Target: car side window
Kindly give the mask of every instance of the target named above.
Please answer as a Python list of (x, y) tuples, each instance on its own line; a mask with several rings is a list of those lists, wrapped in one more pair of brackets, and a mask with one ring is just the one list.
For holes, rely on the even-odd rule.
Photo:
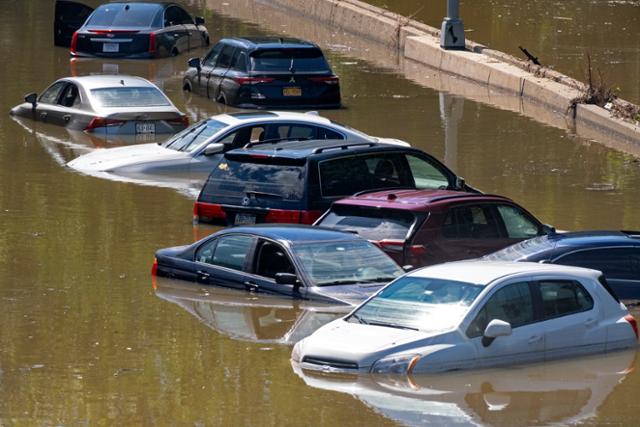
[(229, 68), (231, 64), (233, 55), (235, 50), (235, 47), (227, 45), (222, 50), (217, 60), (216, 67), (221, 68)]
[(79, 92), (76, 85), (69, 83), (64, 89), (63, 93), (58, 102), (62, 106), (71, 108), (72, 107), (77, 107), (80, 103), (80, 97)]
[(212, 67), (214, 67), (216, 63), (217, 59), (221, 52), (224, 47), (224, 45), (220, 43), (217, 43), (211, 50), (204, 59), (203, 62), (203, 66)]
[(415, 184), (416, 188), (423, 189), (431, 189), (448, 188), (449, 184), (448, 178), (438, 168), (423, 159), (413, 155), (408, 155), (406, 156)]
[(274, 126), (275, 128), (276, 138), (280, 138), (284, 139), (288, 138), (311, 139), (315, 139), (316, 127), (307, 125), (287, 124), (279, 124)]
[(190, 15), (183, 9), (179, 7), (175, 7), (176, 11), (175, 13), (176, 15), (177, 22), (181, 23), (179, 24), (189, 25), (189, 24), (193, 25), (194, 23)]
[(497, 208), (504, 225), (509, 238), (526, 239), (537, 236), (539, 233), (539, 228), (523, 211), (513, 206), (507, 205), (498, 205)]
[(575, 266), (601, 270), (608, 279), (640, 280), (640, 248), (598, 248), (600, 249), (582, 250), (570, 253), (553, 261), (557, 264)]
[(266, 129), (266, 125), (245, 126), (225, 136), (217, 142), (227, 144), (229, 144), (234, 148), (243, 146), (250, 142), (259, 142), (265, 140)]
[(480, 205), (463, 206), (454, 207), (449, 210), (445, 218), (442, 229), (442, 234), (445, 238), (468, 239), (477, 239), (500, 238), (500, 233), (495, 220), (491, 214), (491, 209), (485, 206)]
[(237, 49), (234, 54), (231, 67), (234, 70), (242, 72), (246, 72), (247, 67), (246, 66), (247, 60), (247, 56), (245, 52), (240, 50), (241, 49)]
[(243, 235), (231, 235), (221, 237), (213, 242), (208, 242), (201, 246), (196, 253), (196, 261), (228, 268), (236, 270), (243, 270), (252, 242), (252, 237)]
[(55, 83), (44, 91), (40, 96), (37, 102), (48, 104), (54, 104), (56, 103), (61, 92), (68, 82), (59, 82)]
[(176, 6), (171, 6), (166, 9), (164, 17), (164, 27), (168, 27), (181, 24), (180, 23), (178, 11)]
[(505, 321), (510, 323), (512, 328), (514, 328), (535, 322), (535, 318), (532, 294), (528, 282), (521, 282), (507, 285), (495, 292), (476, 316), (467, 329), (466, 333), (469, 338), (482, 336), (486, 327), (491, 320), (497, 319)]
[(339, 139), (337, 140), (345, 139), (344, 135), (341, 134), (337, 132), (326, 128), (320, 127), (317, 128), (317, 133), (316, 138), (319, 139)]
[(593, 308), (594, 303), (590, 294), (586, 291), (582, 285), (575, 281), (561, 280), (553, 280), (551, 281), (542, 281), (538, 282), (541, 295), (542, 308), (544, 319), (549, 319), (589, 310)]
[(261, 244), (258, 252), (258, 256), (256, 260), (255, 273), (258, 275), (273, 279), (275, 279), (276, 273), (288, 273), (295, 274), (295, 268), (283, 248), (276, 244), (269, 242), (265, 242)]

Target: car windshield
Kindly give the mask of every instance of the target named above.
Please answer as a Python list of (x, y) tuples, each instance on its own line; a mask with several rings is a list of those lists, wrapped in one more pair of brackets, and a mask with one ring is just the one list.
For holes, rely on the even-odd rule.
[(162, 93), (159, 89), (152, 87), (113, 87), (111, 88), (104, 88), (92, 89), (91, 92), (96, 104), (102, 107), (107, 108), (140, 107), (171, 106), (170, 102)]
[(156, 4), (132, 3), (119, 3), (117, 4), (110, 4), (102, 5), (96, 9), (87, 23), (88, 26), (95, 27), (150, 27), (157, 13), (161, 11), (161, 6)]
[(329, 67), (322, 53), (319, 49), (309, 48), (301, 49), (265, 49), (254, 51), (251, 55), (251, 69), (254, 71), (298, 72), (311, 71), (322, 71), (326, 72), (330, 71)]
[(376, 209), (369, 209), (356, 206), (336, 205), (334, 204), (329, 213), (317, 225), (353, 232), (368, 240), (394, 239), (405, 240), (408, 236), (409, 231), (415, 220), (415, 216), (410, 212), (398, 210)]
[(496, 261), (516, 261), (545, 250), (551, 249), (555, 244), (545, 235), (523, 241), (500, 250), (484, 256), (482, 259)]
[(439, 332), (449, 330), (457, 326), (467, 312), (469, 307), (484, 287), (470, 283), (449, 280), (410, 276), (405, 276), (392, 283), (350, 315), (346, 320), (367, 324), (419, 330), (426, 332)]
[(300, 243), (293, 245), (293, 251), (302, 264), (303, 269), (313, 284), (319, 286), (378, 282), (383, 283), (390, 282), (404, 272), (397, 264), (371, 243), (359, 239), (358, 240), (327, 242)]
[(203, 143), (228, 126), (227, 124), (214, 119), (207, 119), (195, 124), (179, 133), (168, 140), (162, 143), (163, 147), (178, 151), (185, 152), (190, 152), (197, 148)]

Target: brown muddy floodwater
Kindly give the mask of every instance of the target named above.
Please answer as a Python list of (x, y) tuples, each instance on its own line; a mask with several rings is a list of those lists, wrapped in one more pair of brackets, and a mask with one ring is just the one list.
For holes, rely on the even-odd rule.
[[(419, 378), (317, 378), (298, 375), (289, 364), (290, 344), (340, 313), (333, 309), (304, 303), (209, 290), (194, 285), (165, 281), (152, 282), (149, 272), (156, 248), (187, 243), (212, 229), (191, 226), (193, 197), (171, 189), (114, 182), (80, 175), (64, 168), (64, 162), (88, 150), (123, 143), (102, 141), (51, 127), (12, 120), (7, 113), (27, 92), (40, 91), (53, 80), (66, 75), (116, 71), (140, 75), (157, 82), (192, 120), (223, 111), (219, 105), (181, 92), (181, 75), (191, 54), (157, 61), (83, 61), (71, 64), (66, 49), (52, 47), (53, 2), (46, 0), (4, 0), (0, 17), (0, 172), (0, 426), (63, 425), (367, 425), (480, 424), (501, 426), (580, 423), (634, 426), (638, 419), (639, 362), (635, 351), (545, 365)], [(328, 58), (343, 82), (344, 109), (322, 113), (371, 134), (401, 138), (438, 156), (478, 188), (512, 197), (545, 221), (563, 229), (608, 228), (640, 229), (639, 208), (640, 164), (637, 159), (519, 115), (421, 86), (329, 45)], [(206, 17), (213, 40), (221, 36), (269, 33), (264, 29), (223, 16), (197, 2), (193, 10)]]

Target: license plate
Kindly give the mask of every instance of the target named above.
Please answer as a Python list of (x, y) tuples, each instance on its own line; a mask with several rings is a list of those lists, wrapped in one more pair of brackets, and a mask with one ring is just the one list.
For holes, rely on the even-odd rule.
[(155, 133), (155, 123), (151, 122), (140, 122), (136, 123), (136, 133), (139, 134), (144, 134)]
[(250, 225), (255, 224), (256, 220), (256, 219), (255, 215), (251, 214), (236, 214), (234, 222), (234, 225)]
[(108, 52), (112, 53), (115, 52), (119, 52), (119, 43), (103, 43), (103, 52)]
[(300, 96), (302, 95), (302, 91), (300, 87), (285, 87), (287, 88), (283, 88), (283, 96)]

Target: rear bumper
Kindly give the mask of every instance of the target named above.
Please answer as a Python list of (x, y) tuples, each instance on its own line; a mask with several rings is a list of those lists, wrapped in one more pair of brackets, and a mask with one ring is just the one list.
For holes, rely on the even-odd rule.
[(100, 53), (75, 52), (75, 53), (70, 52), (70, 56), (73, 58), (109, 58), (120, 59), (124, 58), (129, 59), (149, 59), (158, 58), (155, 54), (147, 52), (134, 53), (126, 54), (115, 54), (111, 53), (106, 54)]

